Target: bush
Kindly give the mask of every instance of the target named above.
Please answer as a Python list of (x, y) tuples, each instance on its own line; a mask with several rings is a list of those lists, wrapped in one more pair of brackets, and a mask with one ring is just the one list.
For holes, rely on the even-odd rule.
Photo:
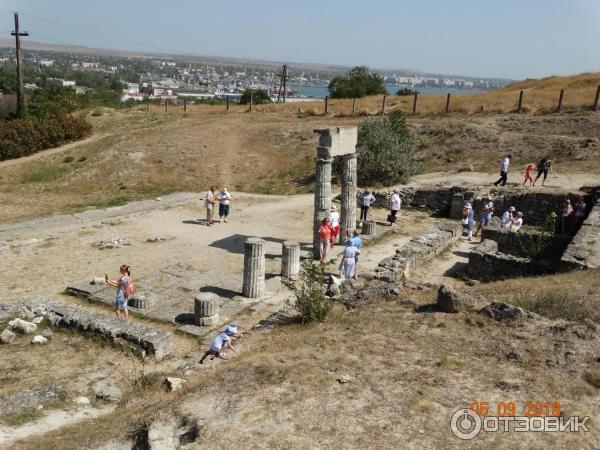
[(391, 185), (397, 183), (405, 183), (409, 181), (410, 177), (420, 172), (422, 168), (422, 162), (417, 159), (414, 150), (414, 142), (407, 128), (404, 117), (400, 111), (393, 111), (389, 115), (365, 118), (359, 123), (357, 148), (358, 170), (358, 183), (364, 186), (375, 185)]
[(240, 99), (240, 104), (250, 104), (250, 99), (252, 96), (252, 103), (255, 105), (259, 104), (270, 103), (271, 101), (270, 97), (266, 91), (261, 89), (255, 90), (248, 88), (246, 88)]
[(396, 96), (412, 96), (419, 93), (418, 92), (418, 91), (407, 88), (401, 88), (396, 92)]
[(319, 321), (325, 318), (333, 306), (333, 300), (326, 296), (324, 286), (328, 276), (326, 272), (326, 265), (314, 263), (306, 259), (302, 264), (298, 281), (282, 280), (283, 284), (289, 289), (296, 299), (294, 306), (300, 313), (302, 318), (302, 323)]
[(375, 73), (370, 73), (368, 67), (364, 66), (356, 66), (348, 72), (347, 76), (337, 76), (332, 79), (329, 85), (330, 98), (360, 98), (365, 96), (383, 94), (387, 93), (382, 77)]
[(25, 183), (37, 183), (48, 182), (56, 180), (63, 176), (68, 170), (68, 168), (63, 166), (51, 165), (43, 165), (33, 169), (26, 173), (23, 177), (22, 181)]
[(84, 120), (68, 115), (59, 115), (55, 117), (39, 119), (18, 119), (0, 122), (0, 160), (12, 159), (30, 155), (42, 150), (58, 146), (70, 141), (81, 139), (89, 135), (92, 130), (91, 125)]
[(69, 163), (74, 161), (74, 157), (70, 155), (68, 155), (63, 158), (63, 163)]

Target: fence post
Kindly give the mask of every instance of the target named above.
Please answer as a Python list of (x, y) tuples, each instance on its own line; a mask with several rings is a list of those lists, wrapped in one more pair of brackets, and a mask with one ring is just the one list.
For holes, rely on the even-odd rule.
[(165, 105), (165, 113), (169, 112), (168, 111), (168, 102), (165, 98), (164, 107)]
[(324, 100), (324, 113), (327, 114), (328, 112), (328, 96), (326, 96)]
[(520, 90), (518, 103), (517, 112), (520, 113), (522, 112), (522, 104), (524, 92), (523, 90)]
[(447, 95), (445, 110), (445, 113), (449, 113), (450, 101), (451, 95), (449, 92)]
[(226, 98), (226, 111), (229, 111), (229, 95), (227, 95)]
[(382, 115), (385, 114), (385, 108), (386, 96), (384, 93), (382, 103), (382, 108), (381, 113)]
[(556, 112), (560, 112), (562, 107), (563, 98), (564, 94), (564, 89), (561, 89), (560, 92), (559, 96), (558, 105), (556, 111)]
[(185, 100), (184, 98), (183, 103), (184, 114), (186, 114), (187, 110), (187, 106), (186, 99)]
[(599, 107), (600, 93), (600, 85), (598, 85), (596, 92), (595, 99), (594, 103), (593, 108), (594, 111), (598, 111)]
[(250, 94), (250, 106), (249, 111), (252, 111), (253, 99), (253, 93), (251, 89)]
[(414, 96), (413, 109), (412, 113), (415, 114), (416, 114), (417, 106), (418, 92), (415, 92)]
[(150, 111), (149, 110), (149, 100), (150, 99), (146, 98), (146, 112)]
[(353, 117), (355, 113), (355, 105), (356, 99), (357, 98), (353, 97), (352, 106), (352, 113)]

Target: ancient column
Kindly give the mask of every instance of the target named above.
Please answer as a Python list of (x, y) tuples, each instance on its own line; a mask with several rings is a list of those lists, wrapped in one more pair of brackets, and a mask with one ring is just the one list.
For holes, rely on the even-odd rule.
[(265, 240), (258, 238), (250, 238), (245, 242), (244, 249), (244, 261), (243, 284), (242, 292), (245, 297), (252, 298), (259, 298), (264, 296), (265, 290)]
[(219, 318), (219, 297), (217, 294), (209, 292), (201, 292), (195, 297), (194, 306), (194, 321), (196, 325), (203, 326), (213, 326), (218, 324)]
[(375, 236), (376, 234), (376, 222), (374, 221), (364, 221), (363, 224), (362, 230), (362, 234), (370, 236)]
[(341, 207), (339, 243), (343, 245), (346, 232), (352, 233), (356, 226), (356, 210), (357, 178), (357, 158), (355, 153), (342, 156), (342, 175)]
[[(320, 258), (319, 241), (319, 228), (321, 223), (324, 218), (329, 216), (331, 205), (331, 171), (333, 158), (330, 157), (330, 147), (318, 146), (317, 148), (314, 201), (314, 218), (313, 241), (313, 256), (316, 260)], [(320, 143), (322, 143), (324, 135), (320, 135)]]
[(294, 278), (298, 276), (300, 268), (300, 245), (298, 242), (288, 241), (284, 241), (282, 244), (282, 257), (281, 276), (287, 278)]

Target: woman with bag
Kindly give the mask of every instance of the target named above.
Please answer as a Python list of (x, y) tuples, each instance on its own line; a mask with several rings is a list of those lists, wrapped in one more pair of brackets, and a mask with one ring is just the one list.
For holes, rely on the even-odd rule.
[(128, 315), (127, 300), (133, 292), (134, 286), (130, 279), (130, 266), (124, 264), (120, 266), (120, 271), (121, 277), (117, 280), (110, 279), (106, 273), (105, 276), (105, 282), (109, 285), (117, 288), (117, 292), (114, 304), (114, 310), (118, 319), (120, 316), (120, 312), (123, 311), (126, 320), (128, 320)]

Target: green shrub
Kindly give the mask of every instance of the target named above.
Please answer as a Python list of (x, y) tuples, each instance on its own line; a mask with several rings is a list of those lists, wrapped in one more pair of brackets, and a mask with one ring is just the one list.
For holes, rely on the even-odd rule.
[(74, 161), (74, 157), (70, 155), (68, 155), (63, 158), (63, 163), (70, 163)]
[(418, 91), (408, 88), (401, 88), (396, 92), (396, 96), (412, 96), (419, 93), (418, 92)]
[(101, 117), (103, 114), (104, 113), (100, 110), (94, 110), (91, 115), (94, 117)]
[(387, 92), (382, 77), (375, 73), (370, 73), (368, 67), (364, 66), (356, 66), (348, 72), (347, 76), (339, 76), (333, 77), (329, 85), (330, 98), (358, 98), (370, 95), (387, 94)]
[(87, 160), (87, 156), (84, 155), (82, 156), (78, 159), (79, 160), (77, 161), (81, 163), (86, 161)]
[(381, 185), (389, 186), (398, 183), (405, 183), (414, 175), (420, 172), (422, 168), (422, 162), (417, 158), (414, 149), (414, 142), (407, 128), (404, 117), (400, 111), (393, 111), (389, 115), (364, 118), (359, 124), (357, 148), (358, 178), (359, 184), (364, 186)]
[(55, 117), (40, 119), (19, 119), (4, 121), (0, 121), (0, 160), (12, 159), (30, 155), (45, 149), (59, 146), (67, 142), (81, 139), (91, 134), (92, 126), (85, 120), (68, 115), (59, 115)]
[(240, 99), (240, 104), (250, 104), (250, 99), (252, 96), (252, 103), (255, 105), (267, 103), (271, 103), (271, 99), (266, 91), (261, 89), (253, 90), (249, 88), (246, 88), (242, 95)]
[(333, 306), (333, 300), (325, 295), (324, 287), (328, 276), (326, 272), (326, 265), (306, 260), (302, 264), (298, 280), (283, 280), (282, 282), (295, 297), (296, 299), (294, 306), (300, 313), (302, 318), (302, 323), (319, 321), (325, 318)]

